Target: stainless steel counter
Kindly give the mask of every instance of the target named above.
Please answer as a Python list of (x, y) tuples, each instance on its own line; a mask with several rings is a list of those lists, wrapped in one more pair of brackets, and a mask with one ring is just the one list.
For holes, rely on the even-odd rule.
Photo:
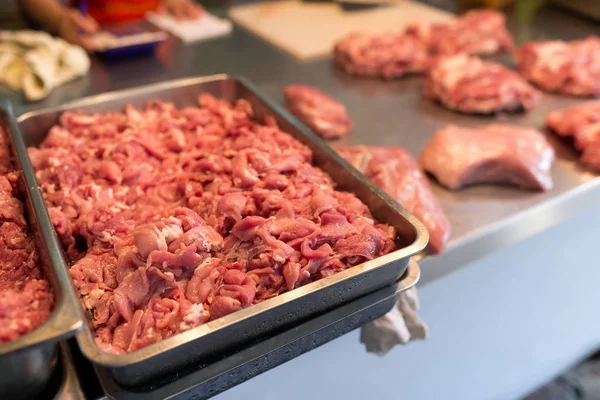
[[(223, 72), (248, 78), (267, 94), (282, 101), (282, 87), (287, 83), (300, 82), (316, 86), (345, 103), (356, 125), (348, 143), (357, 144), (402, 145), (417, 156), (436, 130), (450, 123), (473, 126), (499, 121), (543, 128), (544, 117), (551, 110), (575, 104), (580, 101), (547, 94), (538, 108), (528, 114), (492, 117), (473, 117), (453, 113), (421, 98), (421, 78), (411, 78), (388, 82), (352, 78), (335, 69), (329, 59), (303, 64), (237, 26), (229, 37), (202, 43), (187, 45), (171, 39), (159, 49), (157, 56), (106, 63), (96, 60), (89, 75), (56, 90), (47, 99), (35, 104), (24, 104), (18, 95), (10, 94), (18, 114), (29, 110), (55, 105), (83, 96), (187, 76), (198, 76)], [(452, 223), (453, 231), (448, 249), (440, 256), (427, 258), (421, 262), (424, 283), (438, 278), (486, 254), (524, 239), (574, 216), (595, 204), (600, 192), (600, 180), (579, 167), (576, 154), (568, 145), (549, 136), (557, 151), (558, 159), (553, 170), (555, 188), (547, 193), (537, 193), (505, 187), (480, 186), (451, 193), (434, 184), (434, 190)], [(600, 28), (591, 21), (586, 21), (554, 9), (544, 9), (530, 21), (519, 23), (512, 17), (509, 24), (518, 42), (550, 38), (572, 39), (600, 33)], [(510, 64), (510, 57), (503, 57), (502, 61)]]

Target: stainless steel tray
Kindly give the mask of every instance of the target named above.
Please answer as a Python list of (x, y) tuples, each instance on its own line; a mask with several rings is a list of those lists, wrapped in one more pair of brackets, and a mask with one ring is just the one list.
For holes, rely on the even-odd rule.
[(310, 148), (314, 156), (314, 163), (331, 176), (340, 189), (353, 192), (366, 204), (377, 219), (393, 225), (398, 231), (397, 243), (399, 250), (281, 295), (249, 308), (237, 312), (129, 354), (115, 355), (100, 351), (94, 342), (92, 331), (88, 325), (77, 337), (81, 351), (95, 364), (103, 367), (122, 385), (138, 385), (192, 363), (236, 345), (242, 344), (267, 333), (284, 328), (390, 284), (402, 275), (411, 256), (423, 250), (427, 243), (428, 233), (420, 222), (341, 158), (323, 142), (278, 105), (267, 99), (243, 79), (218, 75), (209, 77), (183, 79), (134, 89), (104, 94), (84, 99), (58, 107), (24, 114), (18, 120), (18, 126), (28, 147), (38, 145), (63, 111), (77, 109), (87, 112), (121, 111), (127, 103), (139, 107), (152, 97), (173, 102), (180, 107), (196, 104), (197, 95), (204, 92), (229, 100), (244, 98), (252, 104), (258, 118), (267, 113), (274, 116), (280, 127)]
[[(417, 262), (411, 261), (402, 279), (394, 284), (350, 302), (308, 321), (304, 322), (274, 336), (263, 338), (255, 344), (241, 349), (228, 352), (223, 358), (200, 369), (192, 371), (179, 371), (176, 377), (162, 377), (153, 383), (152, 387), (129, 389), (122, 387), (102, 368), (96, 367), (97, 374), (101, 387), (89, 391), (89, 396), (93, 399), (125, 399), (129, 400), (162, 399), (204, 399), (214, 396), (318, 347), (385, 314), (395, 305), (400, 294), (416, 285), (420, 277), (420, 270)], [(79, 372), (84, 367), (77, 367)]]
[(52, 287), (56, 302), (54, 311), (47, 320), (35, 330), (15, 340), (0, 346), (0, 392), (4, 398), (34, 398), (44, 390), (55, 370), (57, 357), (58, 341), (73, 336), (82, 325), (82, 312), (60, 255), (61, 249), (46, 239), (54, 237), (53, 228), (49, 220), (43, 200), (38, 189), (34, 172), (28, 161), (27, 152), (21, 137), (17, 132), (12, 107), (8, 101), (0, 101), (0, 123), (7, 132), (12, 141), (11, 146), (15, 156), (16, 169), (21, 171), (20, 178), (20, 189), (31, 232), (34, 236), (40, 257), (42, 271)]

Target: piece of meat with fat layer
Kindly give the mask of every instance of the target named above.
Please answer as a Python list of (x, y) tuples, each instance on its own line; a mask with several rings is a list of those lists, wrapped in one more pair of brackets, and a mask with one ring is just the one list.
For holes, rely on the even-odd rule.
[(348, 135), (352, 126), (352, 123), (347, 113), (344, 105), (317, 89), (306, 85), (297, 84), (289, 85), (284, 88), (285, 104), (288, 110), (308, 126), (316, 133), (324, 139), (331, 139), (340, 138)]
[(575, 96), (595, 96), (600, 95), (600, 38), (591, 36), (585, 39), (568, 42), (562, 41), (545, 41), (528, 43), (519, 48), (515, 53), (515, 57), (518, 69), (523, 76), (544, 90)]
[(502, 13), (491, 10), (473, 10), (460, 17), (448, 22), (419, 22), (410, 24), (406, 29), (406, 33), (417, 38), (425, 44), (432, 55), (451, 55), (461, 53), (483, 55), (491, 55), (511, 50), (513, 46), (513, 40), (506, 28), (505, 17)]
[(337, 149), (338, 153), (379, 186), (422, 222), (428, 229), (430, 236), (427, 251), (433, 254), (442, 252), (449, 238), (451, 231), (450, 223), (434, 194), (425, 175), (412, 155), (402, 148), (397, 147), (356, 146)]
[(421, 41), (411, 36), (400, 34), (373, 34), (361, 32), (356, 32), (348, 35), (335, 44), (334, 53), (335, 62), (343, 71), (356, 76), (389, 79), (398, 78), (408, 74), (424, 72), (428, 59), (426, 48)]
[(439, 183), (453, 190), (476, 184), (509, 184), (524, 188), (544, 191), (552, 188), (553, 184), (550, 172), (555, 155), (554, 151), (542, 133), (534, 129), (515, 126), (494, 124), (477, 129), (449, 126), (437, 132), (422, 152), (420, 162), (423, 168), (437, 179)]
[(593, 101), (589, 101), (567, 108), (550, 112), (546, 119), (546, 125), (553, 131), (560, 136), (565, 137), (573, 137), (575, 146), (579, 150), (583, 150), (587, 147), (588, 143), (595, 141), (596, 137), (600, 137), (600, 99)]
[(438, 101), (449, 109), (471, 114), (490, 114), (502, 111), (512, 112), (532, 109), (538, 104), (541, 98), (541, 93), (534, 88), (515, 72), (507, 69), (502, 65), (464, 54), (437, 58), (428, 72), (425, 80), (424, 93), (426, 97)]
[(573, 138), (576, 149), (582, 152), (581, 156), (581, 160), (583, 164), (600, 173), (600, 100), (595, 101), (590, 101), (560, 110), (553, 111), (547, 116), (546, 123), (550, 129), (560, 136)]

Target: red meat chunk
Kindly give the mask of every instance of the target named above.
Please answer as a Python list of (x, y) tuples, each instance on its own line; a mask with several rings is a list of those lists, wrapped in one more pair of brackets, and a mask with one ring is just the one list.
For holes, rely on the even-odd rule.
[(352, 123), (346, 112), (345, 106), (317, 89), (309, 86), (296, 84), (285, 86), (284, 91), (286, 106), (291, 113), (295, 115), (321, 137), (325, 139), (333, 139), (347, 136), (351, 128)]
[[(178, 109), (172, 104), (153, 100), (140, 110), (128, 105), (123, 113), (101, 114), (64, 113), (39, 149), (30, 148), (29, 152), (54, 226), (73, 261), (70, 274), (95, 327), (97, 346), (112, 353), (130, 352), (234, 312), (394, 250), (396, 234), (391, 227), (376, 223), (366, 207), (353, 194), (336, 191), (330, 178), (313, 165), (311, 151), (271, 122), (262, 125), (256, 121), (250, 104), (242, 100), (232, 103), (201, 94), (198, 106)], [(339, 124), (338, 116), (318, 115), (322, 120)]]
[(343, 70), (352, 75), (366, 77), (379, 77), (385, 79), (399, 78), (407, 74), (423, 72), (427, 66), (428, 56), (426, 46), (419, 40), (411, 36), (399, 34), (385, 34), (379, 35), (364, 33), (352, 33), (336, 43), (334, 50), (335, 63)]
[(21, 336), (32, 331), (44, 322), (49, 317), (54, 304), (54, 299), (47, 281), (43, 279), (30, 279), (21, 289), (11, 288), (0, 290), (0, 344), (8, 342), (17, 339)]
[(406, 30), (407, 34), (415, 37), (424, 43), (432, 55), (452, 55), (460, 53), (483, 55), (490, 55), (510, 51), (513, 46), (513, 40), (505, 25), (505, 17), (502, 13), (491, 10), (473, 10), (451, 22), (443, 23), (420, 22), (409, 25)]
[(525, 78), (534, 83), (544, 90), (576, 96), (596, 96), (600, 94), (600, 38), (592, 36), (585, 39), (570, 42), (558, 41), (544, 41), (525, 44), (516, 51), (515, 56), (519, 71)]
[(600, 100), (596, 101), (590, 101), (560, 110), (554, 111), (548, 114), (546, 121), (547, 126), (557, 134), (564, 137), (573, 137), (576, 149), (584, 150), (590, 142), (600, 135)]
[[(442, 252), (451, 232), (450, 223), (437, 199), (432, 192), (428, 181), (414, 158), (405, 149), (398, 147), (385, 147), (357, 146), (338, 149), (339, 154), (347, 160), (406, 208), (410, 212), (416, 216), (428, 229), (431, 238), (426, 251), (434, 254)], [(342, 220), (342, 227), (336, 226), (338, 232), (344, 232), (346, 226)]]
[(510, 112), (533, 109), (539, 102), (541, 94), (516, 73), (507, 69), (500, 64), (484, 61), (476, 57), (471, 57), (464, 54), (454, 56), (444, 57), (439, 57), (428, 72), (425, 82), (425, 96), (441, 103), (449, 109), (472, 114), (488, 114), (503, 111)]
[(18, 192), (16, 185), (18, 175), (14, 169), (7, 133), (0, 127), (0, 344), (17, 339), (23, 335), (32, 331), (40, 325), (50, 316), (54, 303), (54, 297), (48, 284), (39, 268), (39, 258), (33, 237), (29, 231), (24, 212), (23, 205), (18, 198)]
[(472, 129), (449, 126), (437, 132), (421, 154), (420, 162), (423, 168), (437, 178), (441, 184), (453, 190), (475, 184), (509, 184), (536, 190), (548, 190), (552, 188), (552, 179), (550, 173), (555, 154), (553, 149), (546, 140), (543, 134), (534, 129), (505, 125), (489, 125), (479, 129)]
[(546, 122), (548, 127), (557, 134), (564, 137), (573, 137), (575, 146), (582, 154), (581, 161), (596, 171), (600, 172), (600, 101), (589, 101), (582, 104), (549, 113)]

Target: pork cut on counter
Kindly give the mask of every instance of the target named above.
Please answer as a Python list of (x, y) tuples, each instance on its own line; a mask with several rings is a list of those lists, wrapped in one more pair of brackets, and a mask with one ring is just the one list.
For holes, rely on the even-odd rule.
[(506, 30), (505, 17), (502, 13), (491, 10), (473, 10), (450, 22), (419, 22), (409, 25), (406, 30), (407, 34), (415, 37), (425, 44), (430, 54), (435, 55), (452, 55), (460, 53), (483, 55), (491, 55), (511, 50), (513, 46), (513, 40), (511, 34)]
[(426, 97), (438, 101), (451, 110), (474, 114), (489, 114), (504, 111), (512, 112), (533, 109), (539, 102), (542, 94), (530, 85), (517, 73), (507, 69), (502, 65), (464, 54), (452, 56), (444, 56), (437, 58), (428, 72), (425, 80), (424, 93)]
[(333, 139), (347, 136), (351, 129), (352, 123), (347, 114), (345, 106), (316, 88), (305, 85), (295, 84), (286, 86), (284, 89), (285, 103), (288, 110), (295, 115), (321, 137), (325, 139)]
[(336, 43), (334, 50), (335, 63), (343, 70), (352, 75), (363, 77), (379, 77), (385, 79), (398, 78), (411, 73), (420, 73), (424, 71), (427, 65), (428, 57), (426, 46), (419, 40), (412, 36), (400, 34), (373, 34), (356, 32), (348, 35)]
[(132, 351), (372, 259), (394, 250), (396, 234), (393, 227), (375, 222), (366, 206), (352, 194), (335, 190), (330, 177), (312, 165), (312, 151), (276, 126), (255, 120), (253, 108), (244, 99), (231, 104), (208, 95), (200, 95), (198, 107), (177, 108), (171, 103), (152, 101), (142, 110), (127, 105), (124, 113), (92, 114), (65, 112), (39, 148), (30, 148), (29, 152), (52, 222), (73, 263), (69, 271), (95, 329), (97, 345), (106, 352), (119, 353)]
[(449, 238), (451, 231), (450, 223), (443, 210), (431, 190), (428, 180), (411, 154), (399, 147), (355, 146), (336, 149), (338, 153), (385, 191), (422, 222), (429, 230), (430, 238), (427, 249), (429, 253), (436, 254), (442, 252)]
[(555, 155), (554, 151), (542, 133), (534, 129), (508, 125), (493, 124), (477, 129), (463, 128), (451, 125), (437, 132), (422, 152), (420, 159), (421, 166), (447, 188), (454, 190), (477, 184), (508, 184), (543, 191), (551, 189), (553, 184), (550, 172)]
[(573, 138), (575, 147), (582, 152), (581, 161), (596, 171), (600, 172), (600, 100), (590, 101), (568, 108), (551, 112), (547, 117), (546, 123), (549, 128), (560, 136)]
[(525, 44), (516, 51), (515, 56), (518, 68), (523, 76), (544, 90), (577, 96), (593, 96), (600, 95), (600, 38), (592, 36), (585, 39), (570, 42), (560, 41), (544, 41)]
[(23, 205), (19, 199), (17, 186), (18, 174), (14, 167), (8, 139), (6, 132), (0, 127), (0, 344), (14, 340), (33, 330), (43, 323), (50, 315), (54, 305), (54, 296), (39, 267), (39, 257), (33, 237), (29, 230), (24, 213)]

